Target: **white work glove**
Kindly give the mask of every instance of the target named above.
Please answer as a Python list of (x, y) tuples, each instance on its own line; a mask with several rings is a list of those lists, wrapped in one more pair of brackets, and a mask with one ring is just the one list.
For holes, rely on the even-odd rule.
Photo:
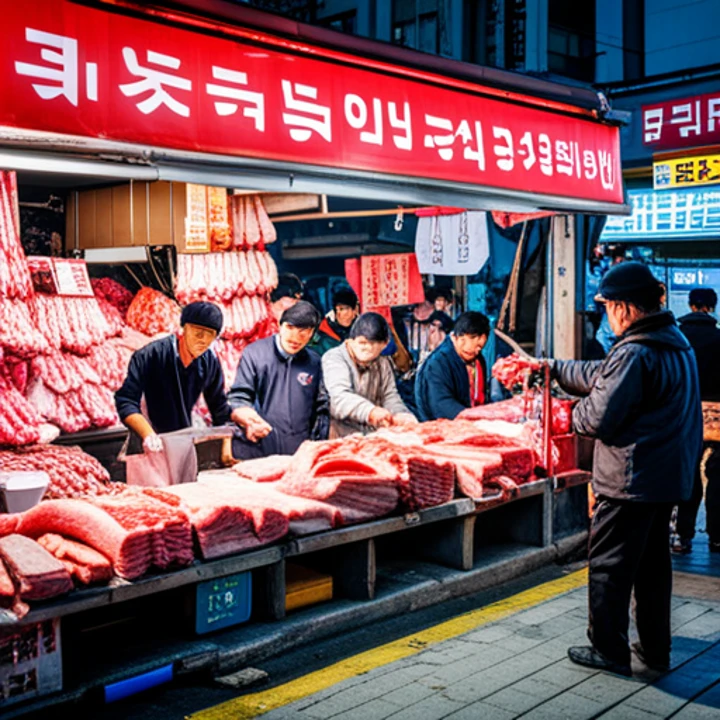
[(157, 434), (151, 434), (144, 439), (143, 444), (144, 451), (147, 453), (163, 452), (164, 448), (162, 440)]

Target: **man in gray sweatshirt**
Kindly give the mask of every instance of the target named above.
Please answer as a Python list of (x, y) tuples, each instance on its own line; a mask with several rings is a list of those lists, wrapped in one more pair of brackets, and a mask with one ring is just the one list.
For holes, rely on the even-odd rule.
[(390, 331), (386, 319), (377, 313), (369, 312), (361, 315), (352, 326), (347, 340), (341, 345), (326, 352), (322, 358), (323, 377), (330, 399), (330, 438), (336, 438), (359, 432), (366, 434), (378, 428), (394, 425), (411, 425), (417, 422), (401, 399), (396, 387), (394, 374), (389, 358), (380, 355), (390, 339)]

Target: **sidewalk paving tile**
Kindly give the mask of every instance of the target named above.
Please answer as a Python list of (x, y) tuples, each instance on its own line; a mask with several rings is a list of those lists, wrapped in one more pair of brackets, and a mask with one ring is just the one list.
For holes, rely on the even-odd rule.
[(573, 692), (566, 692), (551, 699), (522, 715), (523, 720), (558, 720), (558, 718), (571, 718), (575, 720), (589, 720), (597, 715), (611, 704), (589, 699)]
[(407, 707), (392, 715), (392, 720), (441, 720), (456, 711), (462, 709), (463, 705), (461, 703), (455, 702), (441, 695), (436, 694), (423, 700), (416, 704)]
[(379, 698), (347, 711), (334, 716), (335, 720), (383, 720), (398, 712), (398, 706)]
[(501, 709), (501, 708), (481, 702), (476, 702), (463, 708), (460, 710), (447, 716), (444, 720), (513, 720), (517, 717), (517, 713)]

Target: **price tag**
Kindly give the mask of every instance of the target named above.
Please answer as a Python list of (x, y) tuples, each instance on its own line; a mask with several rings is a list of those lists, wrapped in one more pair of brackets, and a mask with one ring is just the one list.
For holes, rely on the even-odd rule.
[(55, 259), (54, 263), (55, 267), (55, 275), (57, 282), (57, 294), (64, 296), (85, 297), (93, 297), (94, 294), (88, 273), (86, 264), (83, 260), (67, 259)]
[(198, 584), (196, 588), (196, 632), (200, 634), (248, 621), (251, 610), (251, 572), (246, 572), (216, 579)]
[(28, 268), (31, 275), (34, 288), (36, 292), (54, 295), (58, 293), (57, 283), (53, 258), (44, 256), (29, 256), (27, 259)]

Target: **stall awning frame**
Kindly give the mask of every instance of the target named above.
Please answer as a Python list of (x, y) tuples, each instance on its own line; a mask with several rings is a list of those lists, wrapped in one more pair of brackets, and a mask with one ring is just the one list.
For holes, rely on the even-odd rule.
[(150, 181), (161, 180), (253, 189), (261, 191), (310, 193), (366, 199), (410, 205), (439, 205), (481, 210), (528, 213), (546, 210), (565, 213), (627, 214), (630, 207), (606, 203), (429, 179), (392, 175), (241, 157), (168, 150), (78, 136), (68, 136), (37, 131), (0, 127), (0, 167), (21, 171), (97, 178), (98, 182), (138, 180)]

